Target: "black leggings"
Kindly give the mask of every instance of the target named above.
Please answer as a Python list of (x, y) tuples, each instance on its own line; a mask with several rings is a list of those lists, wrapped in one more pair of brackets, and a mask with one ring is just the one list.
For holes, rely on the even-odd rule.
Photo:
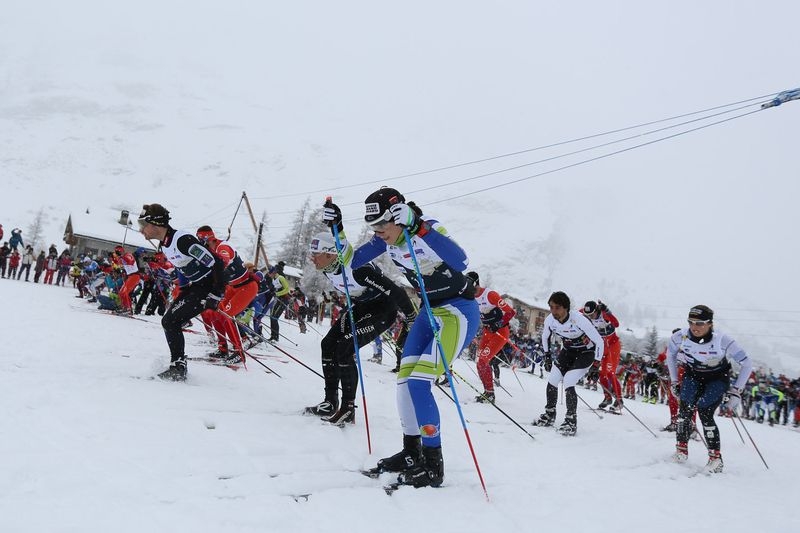
[(185, 361), (185, 341), (182, 328), (188, 321), (202, 312), (204, 308), (205, 299), (211, 289), (204, 285), (191, 285), (181, 289), (178, 297), (172, 303), (163, 315), (161, 323), (164, 330), (171, 357), (171, 362), (180, 361)]
[[(322, 364), (325, 381), (325, 399), (334, 402), (338, 397), (338, 387), (341, 380), (342, 401), (351, 401), (355, 399), (358, 382), (358, 372), (354, 356), (355, 352), (349, 314), (345, 308), (321, 342)], [(359, 348), (367, 345), (393, 324), (397, 315), (397, 307), (387, 299), (380, 298), (375, 302), (354, 305), (353, 312), (357, 333), (356, 337)]]

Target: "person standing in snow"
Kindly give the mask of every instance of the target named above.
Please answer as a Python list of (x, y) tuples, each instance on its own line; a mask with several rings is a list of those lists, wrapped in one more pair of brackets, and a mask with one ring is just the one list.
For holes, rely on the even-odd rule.
[[(472, 271), (465, 274), (472, 280), (475, 287), (475, 297), (479, 307), (481, 320), (483, 327), (478, 351), (476, 364), (479, 377), (484, 387), (484, 393), (476, 397), (476, 401), (481, 403), (490, 402), (495, 403), (494, 382), (492, 371), (492, 364), (497, 355), (510, 339), (509, 321), (517, 314), (514, 309), (503, 300), (499, 293), (481, 286), (478, 273)], [(495, 368), (499, 373), (499, 367)]]
[[(415, 308), (405, 291), (387, 278), (377, 266), (368, 263), (356, 269), (352, 269), (353, 249), (346, 237), (339, 208), (334, 203), (326, 203), (322, 220), (332, 228), (336, 225), (340, 240), (342, 262), (338, 257), (334, 235), (324, 232), (316, 234), (312, 239), (310, 245), (311, 260), (317, 270), (321, 271), (337, 291), (344, 293), (346, 282), (349, 293), (358, 346), (363, 347), (376, 339), (393, 325), (398, 316), (398, 310), (403, 313), (406, 324), (413, 322), (416, 316)], [(321, 355), (325, 386), (325, 399), (318, 404), (305, 409), (305, 413), (319, 416), (333, 424), (353, 423), (355, 419), (355, 398), (359, 379), (355, 356), (352, 325), (349, 312), (341, 313), (321, 342)], [(342, 390), (342, 401), (339, 407), (338, 391), (340, 383)]]
[[(715, 473), (722, 472), (723, 463), (720, 451), (720, 434), (714, 420), (714, 412), (722, 403), (725, 410), (734, 410), (740, 402), (742, 392), (752, 371), (752, 362), (744, 350), (728, 335), (714, 331), (713, 321), (714, 313), (707, 305), (696, 305), (690, 309), (688, 317), (689, 326), (673, 334), (668, 343), (666, 360), (674, 394), (680, 398), (676, 437), (676, 451), (672, 458), (677, 462), (685, 462), (688, 458), (688, 441), (692, 430), (690, 417), (696, 408), (704, 430), (709, 457), (705, 470)], [(738, 378), (732, 387), (730, 383), (731, 358), (741, 366)], [(678, 365), (684, 366), (683, 380), (678, 384)]]
[(185, 323), (206, 309), (216, 309), (222, 299), (225, 288), (224, 263), (213, 254), (191, 233), (173, 228), (169, 225), (170, 217), (169, 211), (159, 204), (146, 204), (137, 219), (141, 232), (146, 239), (158, 239), (159, 249), (173, 266), (185, 283), (180, 289), (180, 293), (165, 312), (161, 322), (170, 352), (171, 361), (169, 369), (157, 375), (160, 379), (174, 381), (185, 381), (187, 376), (184, 334), (182, 328)]
[(21, 260), (21, 256), (20, 256), (18, 251), (14, 250), (9, 257), (9, 264), (8, 279), (15, 279), (19, 265)]
[[(414, 250), (432, 313), (437, 322), (438, 334), (445, 353), (441, 353), (429, 317), (414, 321), (405, 343), (397, 380), (397, 399), (403, 433), (403, 450), (393, 456), (380, 460), (374, 471), (401, 471), (397, 483), (416, 487), (441, 485), (444, 477), (439, 410), (431, 389), (433, 383), (473, 339), (480, 325), (480, 314), (472, 281), (465, 274), (468, 264), (467, 255), (437, 220), (423, 216), (421, 209), (412, 202), (406, 202), (404, 196), (395, 189), (384, 187), (369, 195), (365, 201), (365, 220), (374, 231), (374, 237), (355, 251), (352, 266), (357, 269), (386, 252), (416, 291), (421, 291), (417, 269), (409, 252), (409, 245)], [(412, 242), (406, 243), (404, 228)]]
[(3, 243), (2, 247), (0, 247), (0, 275), (4, 278), (6, 277), (7, 261), (10, 255), (12, 250), (7, 244), (8, 243)]
[(34, 273), (34, 283), (38, 283), (42, 273), (46, 265), (47, 260), (43, 249), (37, 257), (35, 262)]
[(9, 241), (9, 245), (12, 250), (16, 250), (18, 246), (25, 246), (22, 237), (22, 230), (18, 228), (14, 228), (11, 232), (11, 237)]
[[(534, 424), (538, 426), (554, 426), (558, 393), (558, 384), (563, 381), (567, 412), (563, 424), (558, 428), (561, 435), (572, 436), (577, 433), (577, 404), (578, 400), (575, 384), (588, 372), (594, 361), (601, 362), (604, 351), (604, 343), (601, 335), (589, 320), (581, 313), (570, 310), (570, 299), (564, 292), (556, 291), (550, 297), (548, 302), (551, 312), (545, 319), (542, 334), (542, 346), (546, 355), (545, 368), (551, 366), (546, 392), (546, 410)], [(562, 348), (553, 356), (555, 336), (561, 341)]]

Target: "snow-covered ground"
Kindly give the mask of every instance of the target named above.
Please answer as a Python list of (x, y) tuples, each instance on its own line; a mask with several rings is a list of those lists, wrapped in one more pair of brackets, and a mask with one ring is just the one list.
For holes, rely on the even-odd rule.
[[(657, 431), (668, 421), (667, 406), (628, 402), (630, 409), (658, 434), (656, 439), (628, 414), (598, 418), (581, 403), (577, 437), (563, 438), (553, 430), (529, 426), (543, 408), (545, 382), (536, 376), (503, 368), (500, 380), (512, 396), (498, 390), (498, 405), (536, 437), (532, 439), (490, 406), (473, 403), (474, 392), (463, 383), (456, 386), (490, 498), (486, 502), (453, 404), (439, 393), (446, 469), (445, 485), (438, 489), (402, 488), (390, 497), (380, 488), (391, 476), (378, 481), (359, 475), (358, 470), (399, 449), (401, 441), (390, 366), (364, 362), (372, 451), (368, 454), (362, 401), (355, 426), (340, 429), (299, 414), (303, 407), (322, 400), (322, 379), (271, 348), (258, 348), (280, 379), (252, 361), (245, 372), (191, 361), (186, 384), (145, 379), (167, 366), (167, 347), (156, 316), (135, 320), (94, 312), (94, 305), (75, 298), (75, 290), (2, 279), (0, 318), (5, 338), (0, 353), (2, 432), (0, 443), (0, 532), (33, 532), (326, 532), (356, 532), (430, 530), (453, 532), (556, 530), (658, 532), (788, 530), (797, 519), (791, 503), (798, 492), (797, 431), (746, 423), (770, 467), (767, 471), (750, 443), (742, 443), (729, 420), (720, 420), (725, 473), (692, 476), (706, 461), (702, 442), (691, 442), (688, 466), (669, 462), (675, 436)], [(284, 339), (280, 346), (318, 371), (321, 324), (302, 336), (294, 325), (284, 324), (281, 329), (297, 346)], [(200, 356), (211, 349), (204, 335), (187, 335), (187, 354)], [(455, 371), (474, 384), (479, 383), (468, 362), (457, 362)], [(600, 394), (579, 388), (579, 395), (594, 407)]]

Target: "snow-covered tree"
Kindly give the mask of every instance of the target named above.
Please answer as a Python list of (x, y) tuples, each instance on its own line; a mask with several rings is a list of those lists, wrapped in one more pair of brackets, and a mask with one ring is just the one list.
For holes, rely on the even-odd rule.
[(41, 243), (44, 230), (44, 226), (46, 222), (46, 217), (43, 206), (37, 213), (32, 223), (28, 227), (27, 234), (23, 234), (23, 239), (25, 243), (31, 246), (36, 250), (38, 246), (46, 246)]
[(656, 326), (653, 326), (651, 330), (647, 334), (645, 339), (643, 348), (642, 353), (653, 358), (657, 356), (658, 352), (658, 335)]

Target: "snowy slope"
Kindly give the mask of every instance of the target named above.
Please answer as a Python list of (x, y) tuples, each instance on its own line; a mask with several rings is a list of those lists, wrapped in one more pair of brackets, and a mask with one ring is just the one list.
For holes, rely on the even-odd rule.
[[(264, 361), (283, 377), (270, 375), (252, 361), (245, 372), (190, 361), (188, 383), (178, 384), (147, 380), (168, 363), (166, 344), (156, 319), (136, 320), (93, 312), (93, 306), (74, 297), (75, 290), (0, 279), (3, 302), (0, 319), (6, 339), (0, 352), (2, 428), (0, 450), (0, 530), (5, 533), (182, 532), (404, 532), (421, 527), (447, 532), (540, 530), (621, 531), (645, 528), (653, 533), (681, 531), (751, 531), (756, 524), (765, 530), (781, 530), (794, 521), (794, 510), (775, 497), (792, 495), (800, 468), (795, 457), (799, 435), (793, 430), (746, 424), (771, 467), (767, 471), (750, 444), (741, 443), (729, 420), (720, 420), (725, 474), (690, 477), (705, 461), (701, 443), (691, 442), (689, 466), (669, 463), (674, 438), (656, 430), (668, 420), (667, 406), (629, 403), (631, 410), (658, 433), (656, 439), (627, 414), (599, 419), (580, 404), (578, 437), (568, 438), (529, 424), (544, 408), (544, 381), (532, 375), (502, 370), (501, 381), (513, 397), (498, 390), (498, 405), (536, 437), (532, 440), (490, 406), (473, 403), (474, 392), (462, 383), (457, 388), (491, 501), (485, 500), (453, 405), (439, 393), (446, 467), (445, 486), (439, 489), (402, 489), (389, 498), (380, 485), (356, 471), (399, 449), (401, 439), (389, 366), (364, 363), (373, 454), (368, 455), (361, 398), (356, 426), (339, 429), (298, 413), (322, 398), (322, 379), (271, 349), (257, 350), (275, 356)], [(298, 346), (282, 341), (281, 346), (319, 371), (319, 336), (314, 330), (303, 336), (288, 323), (281, 328)], [(200, 355), (211, 350), (203, 335), (187, 335), (189, 355)], [(455, 370), (470, 382), (478, 383), (467, 362), (458, 362)], [(599, 402), (600, 395), (579, 388), (579, 393), (591, 406)]]
[[(160, 201), (173, 211), (175, 226), (191, 229), (206, 223), (221, 231), (231, 223), (242, 191), (247, 191), (257, 215), (268, 213), (267, 250), (272, 255), (306, 197), (316, 205), (332, 193), (349, 221), (361, 219), (363, 198), (381, 184), (393, 184), (443, 222), (469, 253), (472, 265), (499, 290), (540, 299), (563, 289), (578, 303), (598, 297), (609, 303), (627, 327), (656, 327), (668, 331), (684, 322), (687, 308), (702, 301), (718, 311), (718, 323), (756, 357), (795, 375), (800, 369), (795, 346), (800, 335), (800, 284), (795, 283), (794, 210), (800, 184), (792, 175), (800, 162), (795, 145), (798, 102), (592, 163), (455, 200), (451, 198), (599, 155), (602, 150), (505, 172), (498, 171), (595, 145), (594, 140), (430, 174), (398, 176), (527, 149), (743, 100), (797, 86), (794, 32), (800, 4), (787, 0), (772, 2), (767, 13), (757, 4), (721, 1), (620, 2), (609, 5), (588, 1), (548, 5), (520, 0), (497, 3), (457, 0), (403, 2), (402, 7), (363, 1), (240, 2), (143, 0), (135, 5), (97, 0), (5, 2), (0, 24), (0, 164), (3, 226), (27, 229), (39, 212), (45, 217), (44, 243), (59, 243), (69, 214), (91, 209), (126, 207), (136, 214), (143, 203)], [(233, 242), (244, 249), (254, 232), (242, 210), (233, 225)]]

